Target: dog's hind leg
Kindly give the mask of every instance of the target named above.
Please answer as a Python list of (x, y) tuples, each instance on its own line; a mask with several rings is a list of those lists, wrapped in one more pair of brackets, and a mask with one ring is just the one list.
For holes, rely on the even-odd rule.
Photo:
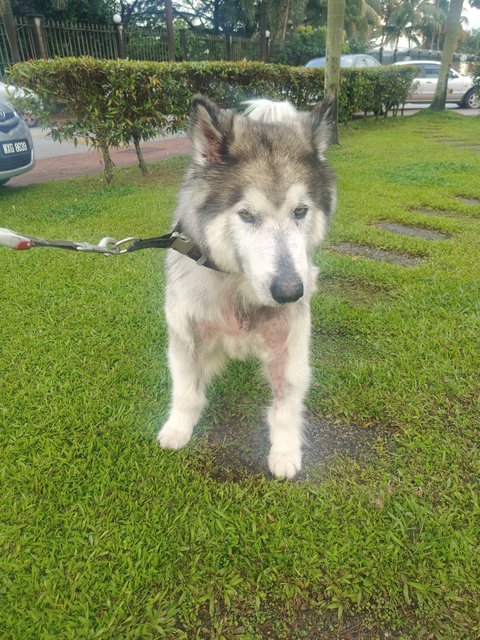
[(269, 468), (272, 474), (279, 478), (293, 478), (301, 469), (302, 452), (303, 402), (309, 385), (310, 375), (308, 358), (309, 348), (309, 318), (304, 318), (297, 326), (295, 335), (291, 335), (285, 348), (274, 356), (267, 365), (266, 369), (273, 391), (273, 401), (267, 415), (270, 432), (271, 447), (268, 460)]

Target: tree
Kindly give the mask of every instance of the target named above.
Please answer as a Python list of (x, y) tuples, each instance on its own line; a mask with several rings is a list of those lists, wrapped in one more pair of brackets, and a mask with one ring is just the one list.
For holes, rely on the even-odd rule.
[(325, 82), (324, 86), (325, 90), (325, 97), (333, 94), (335, 101), (334, 126), (332, 137), (333, 144), (338, 144), (338, 103), (340, 91), (340, 59), (342, 46), (345, 9), (345, 0), (328, 0), (327, 13), (327, 32), (326, 55)]
[(446, 30), (439, 75), (432, 103), (430, 108), (434, 111), (441, 111), (445, 109), (449, 70), (452, 62), (459, 35), (461, 23), (461, 17), (463, 6), (463, 0), (451, 0), (446, 25)]
[(345, 13), (345, 29), (350, 52), (352, 52), (352, 45), (358, 48), (359, 52), (365, 50), (373, 28), (377, 26), (381, 21), (382, 7), (380, 0), (346, 0)]
[(114, 0), (11, 0), (13, 11), (15, 16), (40, 16), (46, 19), (59, 20), (67, 20), (91, 23), (100, 23), (104, 24), (111, 23), (113, 13), (115, 12), (115, 4)]
[(21, 60), (18, 44), (15, 21), (12, 6), (10, 0), (0, 0), (0, 14), (3, 19), (6, 35), (13, 61), (13, 62), (17, 62)]

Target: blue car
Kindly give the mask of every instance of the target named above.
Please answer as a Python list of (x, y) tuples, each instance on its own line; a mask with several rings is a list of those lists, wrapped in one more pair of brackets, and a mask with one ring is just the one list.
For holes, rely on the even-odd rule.
[(10, 178), (32, 169), (34, 165), (34, 154), (32, 137), (26, 124), (15, 111), (10, 103), (0, 99), (0, 185), (5, 184)]

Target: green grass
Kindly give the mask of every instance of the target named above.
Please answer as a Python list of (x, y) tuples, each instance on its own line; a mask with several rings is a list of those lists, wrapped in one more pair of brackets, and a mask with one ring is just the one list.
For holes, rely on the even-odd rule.
[[(25, 253), (0, 250), (0, 419), (1, 423), (0, 566), (0, 636), (14, 640), (199, 638), (299, 640), (303, 638), (410, 638), (474, 639), (480, 637), (479, 505), (480, 207), (456, 200), (456, 196), (480, 197), (479, 152), (429, 139), (429, 131), (468, 141), (480, 139), (480, 118), (426, 113), (412, 117), (354, 123), (342, 133), (342, 146), (328, 153), (339, 177), (339, 207), (328, 241), (316, 257), (322, 273), (314, 303), (312, 359), (314, 378), (307, 404), (310, 415), (359, 429), (378, 427), (392, 435), (362, 462), (342, 456), (310, 471), (310, 479), (287, 483), (241, 469), (234, 476), (222, 475), (204, 433), (224, 423), (248, 431), (262, 421), (266, 388), (252, 363), (232, 364), (211, 389), (211, 405), (191, 446), (177, 454), (160, 450), (153, 439), (168, 409), (170, 381), (165, 357), (166, 334), (163, 316), (163, 253), (152, 250), (115, 259), (40, 249)], [(0, 225), (35, 235), (93, 241), (104, 235), (154, 235), (166, 231), (186, 162), (185, 158), (156, 165), (150, 178), (142, 179), (134, 169), (118, 171), (113, 187), (106, 188), (98, 176), (1, 191)], [(334, 245), (342, 240), (424, 257), (423, 264), (408, 268), (334, 252)], [(451, 240), (437, 242), (391, 234), (374, 226), (382, 219), (427, 227), (452, 234)], [(458, 217), (424, 216), (418, 207), (458, 211)]]

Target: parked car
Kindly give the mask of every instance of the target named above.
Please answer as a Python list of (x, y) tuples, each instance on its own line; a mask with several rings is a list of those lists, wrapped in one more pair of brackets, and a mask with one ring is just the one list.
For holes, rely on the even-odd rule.
[[(343, 54), (340, 59), (340, 64), (341, 68), (364, 68), (381, 66), (381, 63), (375, 58), (367, 54)], [(320, 57), (311, 60), (305, 64), (306, 67), (326, 67), (326, 57)]]
[[(24, 89), (10, 85), (0, 81), (0, 100), (10, 101), (16, 97), (21, 98), (28, 96), (38, 104), (39, 102), (38, 97), (32, 92), (27, 93)], [(20, 115), (29, 127), (34, 127), (37, 123), (37, 118), (27, 109), (23, 111), (19, 111)]]
[(32, 169), (34, 165), (34, 153), (32, 137), (30, 132), (26, 124), (7, 101), (0, 100), (0, 185), (5, 184), (10, 178), (28, 171)]
[[(433, 98), (439, 74), (441, 62), (429, 60), (405, 60), (393, 64), (398, 65), (408, 65), (417, 67), (419, 72), (415, 79), (413, 90), (409, 97), (409, 101), (423, 103), (431, 103)], [(450, 103), (456, 103), (465, 108), (480, 108), (480, 97), (474, 93), (473, 84), (473, 78), (463, 75), (450, 68), (447, 90), (446, 101)]]

